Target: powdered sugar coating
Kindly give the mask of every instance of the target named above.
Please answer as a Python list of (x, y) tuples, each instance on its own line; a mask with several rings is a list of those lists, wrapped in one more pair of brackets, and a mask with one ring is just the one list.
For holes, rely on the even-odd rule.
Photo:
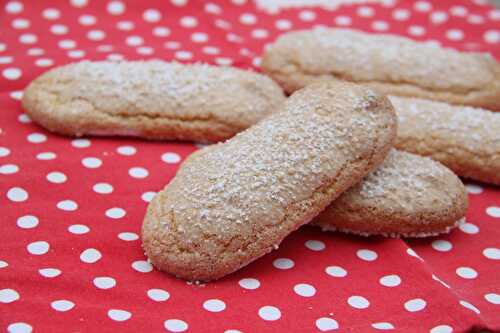
[(491, 183), (500, 184), (500, 113), (495, 113), (484, 109), (462, 106), (453, 106), (448, 104), (412, 98), (404, 98), (391, 96), (390, 99), (396, 110), (399, 120), (398, 139), (395, 145), (400, 149), (430, 157), (443, 163), (459, 175)]
[(151, 203), (144, 225), (144, 246), (153, 263), (159, 268), (190, 279), (213, 279), (231, 272), (275, 248), (286, 235), (311, 219), (334, 198), (359, 179), (385, 156), (396, 130), (391, 108), (386, 99), (368, 89), (350, 84), (326, 83), (308, 87), (289, 98), (279, 111), (225, 143), (213, 146), (185, 162), (174, 179)]

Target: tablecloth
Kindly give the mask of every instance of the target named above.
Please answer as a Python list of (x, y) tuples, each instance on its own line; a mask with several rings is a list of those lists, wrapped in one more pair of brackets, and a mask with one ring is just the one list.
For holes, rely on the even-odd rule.
[(32, 123), (19, 104), (23, 89), (34, 77), (54, 66), (85, 59), (144, 59), (157, 58), (187, 62), (203, 62), (259, 70), (261, 51), (280, 34), (289, 30), (319, 26), (353, 27), (372, 32), (395, 33), (468, 51), (486, 51), (500, 58), (500, 11), (484, 1), (323, 0), (240, 0), (100, 1), (96, 0), (46, 1), (2, 1), (0, 20), (0, 331), (18, 332), (309, 332), (333, 330), (367, 332), (390, 329), (407, 332), (462, 332), (474, 328), (500, 329), (500, 188), (466, 181), (470, 203), (466, 223), (449, 235), (419, 240), (402, 240), (377, 237), (366, 238), (333, 233), (306, 226), (286, 238), (279, 249), (220, 281), (204, 284), (187, 283), (155, 270), (148, 262), (140, 246), (140, 228), (148, 200), (173, 177), (180, 162), (199, 147), (193, 144), (117, 138), (70, 138), (54, 135)]

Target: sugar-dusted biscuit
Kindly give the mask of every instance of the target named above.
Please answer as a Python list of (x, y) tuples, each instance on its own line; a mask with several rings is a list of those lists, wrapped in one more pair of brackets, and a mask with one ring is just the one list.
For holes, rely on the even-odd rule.
[(397, 97), (389, 97), (399, 118), (398, 134), (395, 146), (399, 149), (420, 155), (428, 156), (445, 165), (460, 176), (494, 184), (500, 185), (500, 114), (482, 109), (462, 106), (453, 106), (445, 103), (418, 99)]
[(200, 64), (187, 65), (157, 61), (111, 62), (107, 61), (93, 62), (85, 61), (52, 69), (34, 80), (26, 89), (22, 100), (24, 108), (33, 120), (49, 130), (57, 133), (74, 136), (91, 135), (108, 136), (112, 135), (131, 136), (153, 139), (172, 139), (207, 142), (212, 142), (226, 139), (254, 124), (274, 110), (283, 102), (285, 98), (279, 86), (263, 75), (233, 68), (226, 68)]
[(368, 175), (364, 180), (344, 193), (313, 220), (312, 224), (320, 226), (325, 230), (336, 230), (363, 235), (381, 235), (395, 237), (425, 237), (447, 232), (463, 220), (467, 209), (467, 194), (464, 186), (458, 177), (443, 165), (428, 158), (400, 151), (393, 149), (379, 167)]
[(263, 55), (262, 70), (276, 80), (288, 92), (292, 92), (316, 80), (329, 79), (347, 80), (363, 84), (387, 94), (444, 101), (453, 104), (470, 105), (500, 111), (500, 66), (490, 55), (484, 54), (459, 52), (448, 48), (443, 48), (427, 43), (413, 41), (407, 38), (383, 34), (370, 34), (359, 31), (346, 29), (316, 29), (286, 33), (279, 38)]
[(224, 276), (244, 266), (276, 248), (287, 235), (313, 218), (344, 191), (358, 182), (381, 163), (392, 145), (396, 132), (396, 116), (388, 99), (367, 88), (353, 84), (329, 82), (309, 86), (295, 93), (273, 114), (235, 137), (185, 161), (169, 184), (154, 197), (148, 208), (142, 230), (143, 247), (152, 264), (161, 270), (189, 280), (213, 280)]

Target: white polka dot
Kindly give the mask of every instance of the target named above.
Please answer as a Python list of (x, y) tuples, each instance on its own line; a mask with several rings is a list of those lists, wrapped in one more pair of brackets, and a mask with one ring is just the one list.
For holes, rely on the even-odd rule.
[(439, 239), (441, 240), (434, 240), (432, 243), (432, 245), (433, 249), (434, 249), (441, 252), (445, 252), (450, 251), (453, 247), (453, 246), (449, 241), (443, 240)]
[(126, 241), (134, 241), (138, 239), (139, 239), (139, 237), (136, 233), (128, 232), (123, 232), (118, 235), (119, 240), (120, 239)]
[(500, 218), (500, 207), (496, 206), (491, 206), (486, 209), (486, 213), (490, 216), (496, 218)]
[(75, 139), (71, 141), (71, 145), (76, 148), (86, 148), (90, 146), (91, 144), (90, 140), (86, 139)]
[(0, 260), (0, 268), (3, 268), (8, 267), (8, 263), (2, 260)]
[(64, 312), (71, 310), (75, 305), (73, 302), (66, 300), (58, 300), (52, 302), (51, 305), (52, 308), (57, 311)]
[(460, 267), (456, 269), (456, 274), (461, 277), (465, 279), (475, 279), (478, 275), (477, 271), (469, 267)]
[(143, 260), (139, 260), (132, 263), (132, 265), (133, 269), (139, 272), (146, 273), (151, 272), (153, 269), (152, 265), (148, 262)]
[(149, 191), (147, 192), (146, 192), (141, 195), (141, 199), (146, 202), (149, 202), (153, 199), (156, 194), (156, 192)]
[(126, 38), (126, 44), (130, 46), (139, 46), (143, 44), (143, 40), (142, 37), (138, 36), (130, 36)]
[(48, 278), (53, 278), (58, 276), (62, 273), (61, 272), (59, 269), (51, 268), (45, 268), (43, 269), (39, 269), (38, 271), (41, 276)]
[(169, 319), (165, 321), (164, 324), (165, 329), (171, 332), (183, 332), (187, 330), (188, 328), (188, 324), (185, 322), (181, 320), (177, 319)]
[(460, 299), (459, 304), (468, 309), (476, 313), (476, 314), (480, 314), (480, 310), (475, 307), (475, 306), (468, 302)]
[(36, 216), (30, 215), (25, 215), (23, 216), (18, 218), (17, 221), (17, 226), (24, 229), (29, 229), (34, 228), (39, 225), (39, 220)]
[(465, 185), (468, 193), (471, 194), (481, 194), (483, 192), (483, 188), (480, 186), (476, 184), (467, 184)]
[(107, 210), (106, 209), (105, 215), (110, 218), (114, 219), (118, 219), (122, 218), (126, 215), (126, 211), (124, 209), (116, 207), (114, 207)]
[(101, 30), (90, 30), (87, 34), (87, 38), (94, 41), (98, 41), (103, 40), (106, 36), (105, 32)]
[(212, 55), (216, 55), (220, 53), (220, 51), (217, 47), (209, 46), (205, 46), (207, 47), (203, 47), (202, 52), (206, 54)]
[(487, 301), (493, 304), (498, 305), (500, 304), (500, 294), (492, 293), (487, 293), (489, 294), (485, 294), (484, 297)]
[(220, 312), (224, 310), (225, 310), (226, 306), (224, 302), (218, 299), (212, 299), (205, 301), (203, 304), (203, 308), (208, 311), (211, 312)]
[(281, 315), (281, 314), (280, 310), (276, 307), (272, 306), (264, 306), (259, 309), (258, 313), (261, 318), (267, 321), (274, 321), (280, 319)]
[(15, 80), (21, 77), (22, 73), (22, 71), (18, 68), (8, 67), (10, 68), (7, 68), (2, 71), (2, 75), (8, 80)]
[(216, 14), (220, 14), (222, 12), (221, 8), (217, 5), (212, 3), (209, 3), (205, 5), (205, 8), (204, 8), (207, 13)]
[(5, 51), (7, 47), (5, 43), (0, 43), (0, 52), (1, 52)]
[(427, 12), (431, 10), (432, 9), (432, 5), (429, 2), (425, 1), (418, 1), (414, 4), (414, 8), (416, 11), (423, 12)]
[(170, 35), (170, 30), (168, 27), (158, 26), (159, 27), (155, 27), (152, 32), (153, 35), (159, 37), (166, 37)]
[(324, 250), (326, 246), (325, 245), (322, 241), (314, 240), (309, 240), (305, 242), (305, 246), (309, 249), (315, 251), (320, 251)]
[(348, 298), (347, 303), (351, 306), (357, 309), (363, 309), (368, 308), (370, 304), (368, 300), (365, 298), (361, 296), (352, 296)]
[(489, 11), (488, 16), (490, 19), (495, 21), (500, 20), (500, 9), (493, 9)]
[(218, 57), (215, 59), (215, 63), (220, 66), (231, 66), (233, 64), (233, 60), (229, 58), (222, 57)]
[(1, 289), (0, 292), (0, 303), (11, 303), (20, 299), (20, 295), (19, 294), (16, 290), (12, 289)]
[(129, 169), (129, 172), (128, 172), (131, 177), (140, 179), (145, 178), (149, 175), (149, 173), (147, 169), (140, 167), (133, 167)]
[(467, 8), (463, 6), (458, 6), (458, 5), (450, 8), (450, 11), (451, 15), (457, 16), (460, 17), (465, 17), (468, 13), (468, 12)]
[(381, 330), (390, 330), (394, 329), (394, 327), (391, 323), (385, 322), (380, 322), (376, 323), (373, 323), (371, 326), (376, 329)]
[[(124, 31), (129, 31), (134, 29), (135, 25), (133, 22), (129, 21), (119, 21), (116, 25), (117, 29)], [(133, 46), (135, 45), (131, 45), (127, 43), (128, 45)], [(134, 37), (138, 37), (136, 36), (131, 36)], [(141, 43), (142, 45), (142, 40)]]
[(239, 280), (239, 284), (242, 288), (250, 290), (254, 290), (260, 287), (260, 281), (256, 279), (252, 278), (246, 278)]
[(430, 330), (430, 333), (451, 333), (453, 332), (453, 328), (451, 326), (447, 325), (438, 325), (440, 326), (436, 326)]
[(28, 192), (22, 188), (18, 187), (12, 187), (14, 188), (10, 188), (7, 192), (7, 198), (12, 201), (15, 202), (22, 202), (27, 200), (29, 196)]
[(363, 249), (359, 250), (356, 253), (359, 258), (366, 261), (372, 261), (376, 260), (378, 256), (377, 253), (371, 250)]
[(93, 283), (97, 288), (102, 289), (108, 289), (112, 288), (116, 286), (116, 281), (114, 278), (110, 277), (96, 277), (95, 279), (94, 277)]
[(74, 7), (81, 8), (81, 7), (85, 7), (87, 5), (88, 1), (89, 0), (70, 0), (71, 5)]
[(132, 314), (130, 312), (123, 310), (116, 309), (112, 309), (108, 311), (108, 317), (113, 320), (121, 322), (121, 321), (125, 321), (131, 318)]
[(112, 1), (108, 3), (107, 8), (108, 13), (109, 13), (112, 15), (120, 15), (124, 13), (125, 11), (125, 6), (123, 2), (119, 1)]
[(93, 191), (100, 194), (108, 194), (113, 192), (113, 187), (111, 184), (107, 183), (96, 183), (93, 187)]
[(56, 154), (52, 152), (44, 152), (37, 154), (36, 158), (39, 160), (51, 160), (56, 158)]
[(53, 65), (54, 61), (52, 59), (44, 58), (40, 58), (35, 61), (35, 65), (39, 67), (48, 67)]
[(343, 277), (347, 276), (347, 271), (343, 268), (339, 266), (328, 266), (327, 268), (326, 266), (325, 272), (329, 275), (333, 277)]
[(456, 29), (451, 29), (446, 31), (446, 37), (450, 40), (455, 41), (459, 41), (463, 39), (464, 38), (464, 34), (462, 30)]
[(60, 18), (60, 12), (58, 9), (54, 8), (47, 8), (42, 12), (42, 16), (46, 19), (51, 20), (55, 20), (59, 18)]
[(385, 21), (374, 21), (372, 24), (372, 28), (377, 31), (385, 31), (389, 29), (389, 24)]
[(427, 304), (425, 300), (418, 298), (410, 300), (406, 302), (405, 301), (404, 307), (407, 311), (411, 312), (415, 312), (423, 310), (426, 306), (426, 304)]
[(479, 226), (478, 228), (475, 224), (469, 223), (463, 223), (459, 225), (459, 229), (463, 232), (469, 234), (477, 234), (479, 231)]
[(292, 23), (288, 20), (284, 19), (280, 19), (275, 22), (275, 27), (279, 30), (287, 30), (292, 28)]
[(81, 50), (72, 50), (67, 53), (68, 57), (73, 58), (81, 58), (85, 56), (85, 52)]
[(0, 57), (0, 64), (7, 64), (12, 63), (13, 59), (13, 57), (9, 56), (4, 56)]
[(78, 22), (82, 25), (87, 26), (94, 25), (96, 22), (97, 21), (95, 16), (91, 15), (90, 15), (84, 14), (86, 15), (82, 15), (78, 18)]
[(142, 47), (138, 47), (136, 50), (137, 53), (143, 55), (150, 55), (154, 53), (154, 49), (150, 47), (145, 46), (140, 46)]
[(352, 21), (350, 17), (346, 16), (337, 16), (334, 21), (336, 25), (341, 26), (347, 26), (351, 25)]
[(373, 17), (375, 13), (374, 9), (370, 7), (362, 6), (357, 9), (357, 15), (361, 17)]
[(67, 33), (68, 33), (68, 27), (64, 25), (60, 24), (55, 24), (51, 26), (50, 29), (51, 32), (56, 35), (63, 35)]
[(7, 175), (16, 173), (19, 171), (19, 167), (17, 165), (13, 164), (6, 164), (0, 166), (0, 174)]
[(380, 278), (379, 283), (384, 286), (389, 287), (393, 287), (397, 286), (401, 284), (401, 278), (397, 275), (387, 275)]
[(482, 253), (487, 258), (493, 260), (500, 260), (500, 249), (498, 248), (485, 248)]
[(409, 27), (408, 32), (410, 35), (417, 36), (422, 36), (424, 35), (426, 31), (424, 27), (420, 26), (417, 26), (413, 25)]
[(31, 333), (33, 329), (32, 326), (26, 323), (22, 322), (11, 323), (7, 328), (7, 331), (10, 333)]
[(316, 15), (315, 12), (308, 10), (304, 10), (300, 12), (299, 13), (299, 19), (306, 22), (314, 21), (316, 19)]
[(47, 174), (46, 178), (49, 182), (59, 184), (63, 183), (67, 181), (67, 177), (64, 173), (56, 171), (52, 172), (49, 172), (51, 173)]
[(102, 254), (97, 249), (93, 248), (91, 248), (84, 250), (80, 255), (80, 259), (82, 262), (92, 264), (98, 261), (102, 258)]
[(149, 289), (147, 292), (148, 297), (152, 300), (158, 302), (162, 302), (167, 300), (170, 298), (170, 294), (166, 291), (162, 289)]
[(180, 25), (185, 28), (192, 28), (197, 26), (198, 24), (198, 22), (196, 18), (191, 16), (184, 16), (186, 17), (182, 17), (180, 21)]
[(91, 230), (86, 225), (78, 224), (74, 224), (70, 226), (69, 225), (68, 230), (69, 232), (78, 235), (87, 233)]
[(230, 330), (225, 330), (224, 333), (242, 333), (241, 331), (232, 329), (228, 329)]
[(85, 157), (87, 158), (83, 158), (81, 162), (86, 168), (98, 168), (102, 165), (102, 161), (100, 159), (93, 157)]
[(291, 259), (285, 258), (279, 258), (273, 261), (273, 266), (276, 268), (285, 270), (287, 269), (292, 269), (290, 268), (294, 267), (294, 263)]
[(162, 161), (168, 164), (175, 164), (180, 162), (181, 161), (181, 157), (176, 153), (170, 152), (166, 152), (168, 153), (164, 153), (161, 157)]
[(6, 12), (12, 14), (16, 14), (22, 12), (24, 7), (22, 3), (18, 1), (11, 1), (7, 3), (5, 7)]
[(75, 201), (71, 200), (64, 200), (57, 203), (57, 208), (58, 208), (65, 211), (75, 211), (77, 208), (78, 210), (78, 205)]
[(479, 15), (472, 14), (467, 17), (467, 22), (469, 22), (471, 24), (480, 24), (484, 23), (485, 19), (480, 15)]
[(30, 48), (29, 50), (28, 48), (27, 54), (30, 56), (40, 56), (44, 54), (46, 52), (43, 49), (39, 48)]
[(264, 29), (254, 29), (256, 30), (252, 30), (251, 34), (253, 38), (260, 39), (267, 38), (268, 36), (268, 31)]
[(32, 133), (27, 136), (27, 138), (28, 142), (37, 144), (45, 142), (47, 139), (46, 135), (39, 133)]
[(203, 43), (208, 41), (208, 35), (205, 33), (200, 32), (196, 32), (191, 35), (191, 40), (196, 43)]
[(10, 153), (10, 149), (9, 149), (5, 147), (0, 147), (0, 157), (4, 157), (9, 155)]
[(134, 155), (136, 152), (137, 151), (135, 147), (131, 146), (121, 146), (117, 148), (117, 152), (122, 155), (129, 156)]
[(12, 21), (12, 27), (15, 29), (24, 29), (29, 28), (30, 24), (30, 21), (26, 19), (23, 19), (19, 18)]
[(180, 60), (188, 60), (192, 58), (193, 54), (191, 52), (187, 51), (178, 51), (176, 52), (175, 53), (175, 57)]
[(23, 92), (21, 91), (14, 91), (10, 93), (10, 97), (11, 97), (16, 100), (21, 100), (23, 96)]
[(321, 331), (326, 331), (335, 330), (339, 328), (338, 322), (335, 320), (331, 318), (326, 317), (322, 317), (318, 319), (317, 319), (315, 323), (317, 328)]
[(111, 52), (113, 50), (113, 46), (111, 45), (98, 45), (100, 46), (96, 46), (98, 47), (96, 48), (98, 52)]
[(441, 24), (447, 21), (448, 19), (448, 15), (446, 12), (442, 11), (435, 11), (430, 15), (430, 19), (432, 23), (437, 24)]
[(316, 290), (313, 286), (309, 284), (305, 284), (301, 283), (302, 284), (296, 284), (293, 289), (294, 289), (295, 293), (303, 297), (311, 297), (315, 295), (316, 291)]
[(38, 241), (28, 244), (27, 249), (27, 250), (30, 254), (37, 255), (43, 255), (47, 253), (49, 251), (50, 247), (49, 243), (48, 243), (45, 241)]
[(486, 43), (495, 44), (500, 43), (500, 31), (498, 30), (489, 30), (484, 33), (483, 38)]
[(144, 11), (143, 16), (142, 16), (145, 21), (150, 22), (157, 22), (162, 19), (162, 15), (159, 10), (153, 9), (146, 9), (148, 10)]

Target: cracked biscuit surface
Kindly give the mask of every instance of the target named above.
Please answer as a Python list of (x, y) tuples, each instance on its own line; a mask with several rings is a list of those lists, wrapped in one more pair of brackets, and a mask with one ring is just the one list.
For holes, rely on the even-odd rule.
[(500, 185), (500, 113), (493, 112), (478, 108), (451, 105), (444, 103), (413, 98), (406, 98), (391, 96), (389, 98), (397, 113), (399, 123), (397, 139), (395, 143), (396, 148), (420, 155), (427, 156), (442, 163), (460, 176), (493, 184)]
[(382, 162), (392, 145), (396, 132), (396, 118), (392, 107), (387, 98), (374, 92), (370, 89), (349, 83), (328, 82), (309, 86), (295, 93), (272, 115), (226, 142), (213, 146), (205, 153), (191, 157), (183, 163), (177, 174), (165, 188), (156, 195), (149, 205), (142, 229), (143, 247), (150, 261), (159, 269), (189, 280), (213, 280), (224, 276), (244, 266), (276, 248), (287, 235), (309, 221), (344, 191), (359, 181)]
[(344, 193), (313, 220), (312, 224), (322, 227), (323, 230), (340, 231), (362, 235), (381, 235), (395, 237), (425, 237), (447, 232), (457, 225), (464, 218), (467, 208), (467, 194), (464, 185), (454, 173), (440, 163), (428, 158), (392, 149), (381, 165), (358, 184), (354, 186)]
[(70, 136), (95, 135), (104, 136), (132, 136), (150, 139), (165, 139), (210, 142), (220, 141), (228, 138), (252, 125), (269, 114), (281, 104), (285, 98), (279, 86), (270, 79), (263, 75), (233, 68), (226, 68), (200, 64), (186, 65), (155, 60), (151, 61), (112, 62), (108, 61), (91, 62), (85, 61), (56, 68), (44, 73), (30, 84), (25, 91), (22, 102), (29, 116), (36, 122), (51, 131)]
[(454, 104), (478, 106), (492, 110), (500, 110), (500, 65), (488, 54), (458, 52), (449, 48), (443, 48), (427, 43), (417, 42), (407, 38), (385, 34), (371, 34), (349, 29), (313, 29), (286, 33), (278, 38), (263, 55), (262, 70), (274, 79), (289, 93), (318, 80), (347, 80), (366, 85), (386, 94), (414, 97), (443, 101)]

